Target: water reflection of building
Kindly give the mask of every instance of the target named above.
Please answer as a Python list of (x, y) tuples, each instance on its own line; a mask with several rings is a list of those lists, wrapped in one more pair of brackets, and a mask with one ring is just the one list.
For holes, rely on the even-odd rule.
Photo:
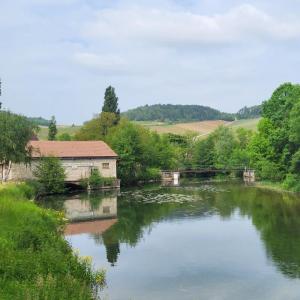
[(111, 195), (100, 195), (92, 196), (88, 199), (83, 199), (77, 198), (69, 199), (64, 202), (64, 207), (66, 218), (70, 219), (70, 223), (66, 226), (65, 233), (67, 235), (74, 235), (84, 233), (101, 234), (104, 232), (117, 222), (117, 197), (116, 193)]
[(71, 223), (67, 225), (65, 231), (65, 235), (76, 235), (85, 233), (92, 234), (102, 234), (117, 222), (116, 218), (112, 219), (107, 219), (101, 220), (87, 221), (81, 222)]
[(112, 195), (110, 196), (105, 196), (99, 199), (99, 202), (97, 198), (93, 199), (88, 199), (82, 200), (77, 198), (66, 200), (64, 203), (64, 208), (66, 217), (72, 222), (89, 220), (105, 218), (112, 218), (117, 217), (117, 196)]

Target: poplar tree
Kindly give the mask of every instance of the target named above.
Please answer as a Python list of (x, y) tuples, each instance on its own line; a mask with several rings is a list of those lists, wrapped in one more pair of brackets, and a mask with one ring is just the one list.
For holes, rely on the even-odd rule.
[(53, 115), (50, 122), (50, 123), (48, 127), (48, 140), (52, 141), (56, 139), (57, 130), (55, 117)]
[(107, 87), (105, 92), (104, 99), (104, 103), (102, 108), (102, 112), (104, 112), (115, 113), (119, 118), (120, 112), (120, 111), (118, 107), (118, 97), (116, 96), (115, 89), (111, 86)]

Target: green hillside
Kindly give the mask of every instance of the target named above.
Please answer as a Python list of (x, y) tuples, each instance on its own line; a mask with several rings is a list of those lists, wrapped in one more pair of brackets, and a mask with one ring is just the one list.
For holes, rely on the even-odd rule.
[(194, 121), (217, 120), (232, 121), (236, 118), (233, 114), (225, 113), (219, 111), (215, 109), (209, 107), (197, 105), (185, 105), (157, 104), (155, 105), (149, 105), (138, 107), (123, 113), (122, 115), (130, 120), (139, 121), (151, 121), (174, 122), (190, 122)]

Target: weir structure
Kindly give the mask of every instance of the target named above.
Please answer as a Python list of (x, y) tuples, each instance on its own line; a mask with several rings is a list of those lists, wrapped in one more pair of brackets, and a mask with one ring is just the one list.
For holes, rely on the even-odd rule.
[(180, 168), (176, 170), (165, 170), (161, 172), (162, 180), (164, 183), (171, 182), (178, 182), (181, 175), (182, 174), (210, 174), (223, 173), (234, 172), (234, 171), (238, 172), (242, 172), (244, 181), (247, 182), (255, 182), (255, 170), (242, 166), (217, 168), (209, 166), (196, 166), (198, 167), (188, 168)]

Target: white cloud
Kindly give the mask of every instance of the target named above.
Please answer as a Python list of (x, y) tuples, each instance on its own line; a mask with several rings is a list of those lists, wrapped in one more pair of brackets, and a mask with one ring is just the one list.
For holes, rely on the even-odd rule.
[(143, 40), (149, 42), (153, 42), (171, 44), (197, 43), (202, 44), (214, 44), (234, 42), (245, 39), (253, 38), (281, 40), (299, 38), (300, 36), (300, 22), (296, 23), (288, 21), (281, 21), (259, 10), (251, 5), (246, 4), (234, 8), (223, 14), (217, 14), (210, 16), (190, 12), (178, 11), (167, 11), (156, 9), (148, 9), (136, 8), (128, 10), (124, 9), (108, 9), (99, 11), (96, 15), (95, 21), (88, 24), (84, 30), (84, 35), (94, 38), (131, 39)]

